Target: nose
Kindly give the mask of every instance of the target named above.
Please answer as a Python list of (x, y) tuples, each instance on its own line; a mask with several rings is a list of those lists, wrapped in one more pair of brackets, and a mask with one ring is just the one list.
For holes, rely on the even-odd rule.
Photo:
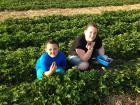
[(55, 54), (55, 50), (52, 50), (52, 54), (54, 55)]
[(90, 37), (93, 37), (94, 35), (94, 33), (92, 33), (91, 32)]

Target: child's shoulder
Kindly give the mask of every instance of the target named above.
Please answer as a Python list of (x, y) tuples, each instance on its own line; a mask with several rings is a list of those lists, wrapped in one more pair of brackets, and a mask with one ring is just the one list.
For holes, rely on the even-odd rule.
[(61, 56), (65, 56), (65, 54), (61, 51), (59, 50), (58, 54)]
[(59, 50), (58, 53), (61, 54), (65, 54), (63, 52)]
[(49, 55), (48, 54), (47, 52), (43, 52), (41, 55), (41, 57), (45, 57)]

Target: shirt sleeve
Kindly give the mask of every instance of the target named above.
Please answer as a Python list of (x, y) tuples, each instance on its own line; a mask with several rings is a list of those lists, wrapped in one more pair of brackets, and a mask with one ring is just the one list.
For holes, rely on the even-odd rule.
[(83, 46), (84, 42), (83, 44), (84, 40), (83, 42), (82, 37), (77, 37), (75, 41), (75, 48), (78, 49), (84, 49), (84, 44)]
[(47, 54), (46, 56), (45, 54), (41, 56), (40, 61), (40, 65), (41, 69), (45, 71), (48, 70), (49, 67), (47, 65)]
[(97, 35), (95, 42), (95, 49), (100, 49), (102, 46), (102, 41), (100, 37), (98, 36)]

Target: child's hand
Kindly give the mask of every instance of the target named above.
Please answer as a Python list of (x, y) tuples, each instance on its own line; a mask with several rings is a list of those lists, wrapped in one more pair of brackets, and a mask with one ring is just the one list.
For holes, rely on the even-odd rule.
[(49, 71), (47, 71), (42, 75), (47, 76), (51, 76), (55, 71), (57, 67), (56, 63), (54, 62), (53, 62), (50, 67)]
[(51, 64), (49, 72), (50, 70), (53, 74), (54, 73), (57, 67), (56, 62), (52, 62), (52, 66)]
[(87, 42), (86, 48), (89, 50), (93, 49), (93, 48), (95, 44), (95, 42)]

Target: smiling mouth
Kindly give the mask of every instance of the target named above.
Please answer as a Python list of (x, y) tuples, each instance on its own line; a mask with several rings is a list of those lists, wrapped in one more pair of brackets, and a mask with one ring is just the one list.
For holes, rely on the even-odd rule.
[(51, 57), (55, 57), (57, 55), (51, 54)]

